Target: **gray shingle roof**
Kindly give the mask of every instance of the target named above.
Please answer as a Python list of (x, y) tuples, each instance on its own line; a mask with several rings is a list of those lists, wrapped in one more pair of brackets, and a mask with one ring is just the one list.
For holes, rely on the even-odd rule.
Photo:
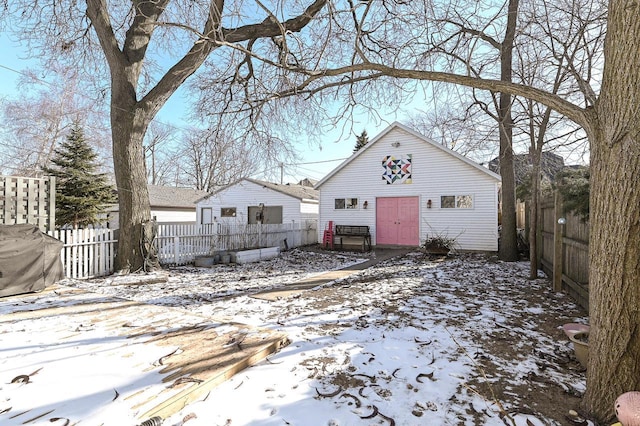
[(151, 207), (164, 207), (187, 208), (195, 208), (195, 202), (207, 195), (206, 191), (183, 187), (173, 187), (153, 185), (148, 185), (149, 194)]
[(319, 200), (319, 191), (312, 188), (312, 187), (294, 184), (280, 184), (257, 180), (255, 179), (246, 178), (246, 180), (258, 185), (261, 185), (268, 188), (291, 196), (300, 199)]
[(296, 184), (280, 184), (249, 178), (243, 178), (228, 185), (219, 188), (207, 194), (203, 197), (195, 201), (200, 201), (228, 188), (238, 184), (239, 182), (246, 181), (287, 195), (302, 200), (312, 200), (319, 201), (319, 191), (308, 186)]

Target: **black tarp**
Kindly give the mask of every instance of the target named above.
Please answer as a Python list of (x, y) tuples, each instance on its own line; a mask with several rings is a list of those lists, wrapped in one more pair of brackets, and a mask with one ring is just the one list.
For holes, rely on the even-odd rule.
[(0, 225), (0, 297), (39, 291), (65, 277), (60, 256), (60, 252), (63, 246), (62, 242), (41, 232), (37, 226), (28, 224), (18, 225)]

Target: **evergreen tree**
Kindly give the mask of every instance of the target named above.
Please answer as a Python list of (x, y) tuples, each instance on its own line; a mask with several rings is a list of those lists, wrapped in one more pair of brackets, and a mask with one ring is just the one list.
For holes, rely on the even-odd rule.
[(85, 139), (81, 127), (75, 122), (66, 140), (55, 152), (51, 167), (42, 168), (46, 173), (56, 178), (56, 225), (61, 226), (72, 226), (76, 228), (97, 223), (99, 219), (99, 215), (104, 212), (109, 204), (115, 203), (114, 189), (107, 182), (107, 175), (98, 173), (98, 166), (96, 162), (97, 155)]
[(578, 167), (576, 168), (567, 168), (560, 172), (556, 177), (556, 186), (563, 198), (563, 206), (565, 211), (573, 213), (579, 216), (584, 222), (588, 221), (590, 208), (589, 200), (590, 194), (590, 172), (588, 167)]
[(354, 148), (353, 153), (355, 153), (361, 149), (363, 147), (369, 142), (369, 139), (366, 130), (363, 130), (363, 131), (360, 135), (356, 137), (356, 144)]

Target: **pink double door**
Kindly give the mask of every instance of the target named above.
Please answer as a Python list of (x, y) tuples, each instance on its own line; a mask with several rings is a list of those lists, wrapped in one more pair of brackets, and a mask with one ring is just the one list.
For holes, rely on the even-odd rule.
[(419, 246), (419, 197), (386, 197), (376, 199), (376, 245), (386, 245)]

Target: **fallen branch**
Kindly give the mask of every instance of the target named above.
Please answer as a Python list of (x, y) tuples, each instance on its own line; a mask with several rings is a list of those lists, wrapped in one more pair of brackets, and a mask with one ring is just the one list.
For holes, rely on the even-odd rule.
[(372, 406), (373, 410), (372, 413), (366, 416), (360, 416), (361, 419), (370, 419), (376, 417), (378, 414), (378, 408), (374, 405)]
[(322, 393), (316, 387), (315, 389), (319, 397), (334, 397), (338, 395), (338, 394), (342, 392), (342, 388), (341, 387), (337, 387), (339, 388), (334, 392), (331, 392), (326, 394)]
[(353, 399), (357, 408), (361, 407), (361, 401), (355, 396), (351, 394), (347, 393), (344, 393), (339, 397), (344, 398), (349, 398)]

